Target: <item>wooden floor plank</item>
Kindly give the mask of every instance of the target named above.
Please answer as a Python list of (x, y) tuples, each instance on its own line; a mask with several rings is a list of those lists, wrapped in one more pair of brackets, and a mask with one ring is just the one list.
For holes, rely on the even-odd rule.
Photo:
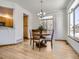
[(29, 43), (29, 41), (24, 41), (26, 42), (23, 42), (19, 44), (15, 45), (7, 46), (0, 47), (0, 59), (79, 59), (79, 56), (75, 53), (73, 49), (63, 41), (57, 41), (54, 43), (54, 47), (53, 50), (51, 49), (50, 42), (47, 43), (47, 47), (46, 48), (42, 48), (39, 52), (39, 50), (40, 49), (36, 48), (33, 50)]

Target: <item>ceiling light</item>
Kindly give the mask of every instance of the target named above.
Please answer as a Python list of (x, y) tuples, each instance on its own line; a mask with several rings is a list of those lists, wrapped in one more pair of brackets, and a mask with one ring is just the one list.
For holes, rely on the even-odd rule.
[(43, 0), (40, 1), (41, 5), (41, 9), (39, 13), (37, 13), (37, 14), (39, 18), (43, 18), (46, 14), (43, 10)]

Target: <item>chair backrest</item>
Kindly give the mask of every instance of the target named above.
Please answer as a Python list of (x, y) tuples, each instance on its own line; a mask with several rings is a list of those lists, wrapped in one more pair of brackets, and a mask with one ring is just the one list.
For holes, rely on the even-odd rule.
[[(34, 29), (33, 28), (32, 33), (33, 39), (39, 39), (40, 37), (40, 30)], [(38, 36), (38, 34), (39, 34), (39, 35)]]
[(29, 31), (30, 35), (30, 38), (34, 38), (32, 36), (32, 30)]
[(53, 38), (54, 34), (54, 30), (53, 28), (51, 36), (51, 41)]
[(47, 33), (47, 30), (42, 30), (42, 33)]

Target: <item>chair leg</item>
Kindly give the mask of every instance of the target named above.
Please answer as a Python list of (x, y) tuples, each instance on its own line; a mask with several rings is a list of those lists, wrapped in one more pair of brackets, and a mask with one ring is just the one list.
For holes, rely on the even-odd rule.
[(41, 47), (40, 46), (40, 39), (39, 42), (39, 52)]
[(32, 39), (30, 37), (30, 46), (32, 43)]
[(51, 39), (51, 50), (53, 47), (53, 43)]
[(34, 39), (33, 41), (33, 50), (34, 48)]

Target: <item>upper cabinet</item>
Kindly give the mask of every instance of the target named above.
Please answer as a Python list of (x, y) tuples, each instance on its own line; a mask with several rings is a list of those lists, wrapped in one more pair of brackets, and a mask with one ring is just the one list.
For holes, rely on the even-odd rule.
[(5, 7), (1, 7), (0, 5), (0, 26), (11, 27), (13, 27), (13, 9)]

